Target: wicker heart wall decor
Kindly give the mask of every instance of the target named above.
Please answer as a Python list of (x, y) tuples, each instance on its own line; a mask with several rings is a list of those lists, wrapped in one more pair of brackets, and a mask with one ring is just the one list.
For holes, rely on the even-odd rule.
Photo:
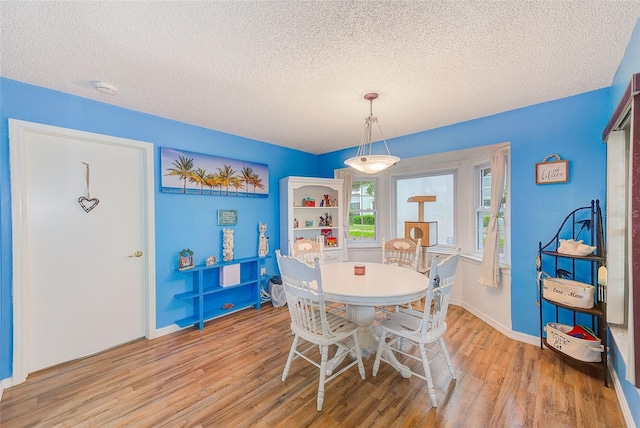
[(87, 196), (82, 196), (78, 198), (78, 202), (85, 212), (88, 213), (97, 206), (100, 202), (98, 198), (91, 198), (90, 191), (90, 168), (88, 163), (82, 162), (86, 167), (86, 176)]

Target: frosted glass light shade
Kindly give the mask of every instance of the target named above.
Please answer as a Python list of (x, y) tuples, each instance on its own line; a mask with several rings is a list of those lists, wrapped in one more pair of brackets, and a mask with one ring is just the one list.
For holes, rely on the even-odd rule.
[[(372, 174), (382, 171), (396, 164), (401, 158), (390, 155), (388, 147), (381, 130), (377, 119), (372, 112), (372, 101), (378, 97), (378, 93), (369, 93), (364, 96), (365, 100), (370, 101), (370, 111), (369, 116), (365, 118), (364, 136), (359, 145), (356, 156), (348, 159), (344, 163), (348, 166), (365, 173)], [(387, 155), (372, 155), (372, 130), (374, 122), (378, 126)]]
[(368, 155), (364, 156), (358, 156), (347, 159), (344, 163), (348, 166), (365, 173), (372, 174), (382, 171), (396, 164), (400, 159), (399, 157), (390, 155)]

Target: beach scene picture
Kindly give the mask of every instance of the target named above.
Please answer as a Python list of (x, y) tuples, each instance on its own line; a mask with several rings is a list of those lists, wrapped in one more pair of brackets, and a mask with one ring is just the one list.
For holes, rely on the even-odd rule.
[(264, 198), (268, 196), (268, 165), (256, 163), (162, 147), (161, 152), (161, 168), (162, 174), (161, 191), (165, 193), (250, 197)]

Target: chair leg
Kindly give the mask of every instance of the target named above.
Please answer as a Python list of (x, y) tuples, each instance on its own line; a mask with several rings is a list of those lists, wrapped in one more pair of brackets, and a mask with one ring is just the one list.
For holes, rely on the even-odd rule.
[(381, 357), (385, 344), (386, 337), (386, 333), (383, 329), (380, 335), (378, 346), (374, 363), (372, 372), (372, 376), (376, 376), (379, 369)]
[(426, 350), (425, 344), (419, 344), (419, 345), (422, 362), (424, 371), (428, 386), (428, 390), (432, 403), (432, 407), (437, 407), (437, 403), (435, 389), (433, 383), (428, 357), (428, 354)]
[(324, 345), (320, 345), (321, 359), (320, 371), (319, 380), (319, 385), (317, 399), (317, 411), (321, 411), (323, 406), (324, 396), (324, 390), (326, 375), (326, 369), (328, 357), (328, 346)]
[(286, 380), (288, 373), (290, 369), (291, 363), (295, 354), (295, 350), (296, 350), (299, 338), (300, 337), (296, 334), (294, 337), (289, 354), (288, 358), (283, 371), (282, 379), (283, 383)]
[(451, 361), (449, 356), (448, 351), (443, 338), (441, 337), (438, 341), (439, 344), (444, 357), (448, 367), (450, 373), (452, 377), (452, 379), (456, 379), (455, 369), (454, 368)]

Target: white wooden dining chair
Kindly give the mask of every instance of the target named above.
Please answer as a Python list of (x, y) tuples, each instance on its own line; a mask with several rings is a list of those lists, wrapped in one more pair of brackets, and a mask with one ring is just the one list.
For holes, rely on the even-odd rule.
[[(382, 264), (389, 264), (407, 268), (417, 271), (420, 263), (421, 251), (421, 237), (416, 241), (406, 238), (395, 238), (387, 242), (383, 236), (382, 241)], [(411, 307), (411, 303), (409, 303), (409, 307)], [(396, 307), (396, 311), (400, 308)]]
[[(324, 255), (323, 251), (324, 245), (324, 238), (321, 242), (320, 239), (313, 240), (304, 238), (294, 241), (293, 243), (289, 242), (289, 254), (293, 257), (305, 262), (312, 267), (316, 259), (318, 259), (321, 266), (324, 262)], [(327, 305), (332, 312), (338, 312), (342, 311), (346, 313), (346, 309), (345, 305), (332, 302), (327, 302)]]
[(315, 265), (313, 260), (318, 259), (320, 264), (324, 264), (323, 245), (316, 240), (306, 239), (301, 239), (290, 242), (290, 255), (293, 257), (305, 262), (311, 266)]
[[(459, 254), (454, 254), (439, 262), (437, 258), (433, 260), (431, 267), (425, 305), (423, 310), (405, 309), (390, 314), (388, 318), (380, 322), (381, 333), (372, 373), (375, 377), (382, 361), (391, 365), (405, 377), (412, 375), (427, 381), (432, 407), (437, 407), (437, 401), (429, 363), (439, 354), (444, 357), (452, 379), (456, 378), (455, 371), (451, 362), (443, 337), (447, 329), (446, 318), (452, 287), (454, 283)], [(410, 369), (411, 365), (406, 366), (402, 363), (411, 364), (411, 360), (422, 361), (422, 374)]]
[[(293, 341), (283, 373), (282, 379), (284, 383), (291, 368), (292, 362), (299, 357), (307, 361), (319, 369), (319, 385), (317, 397), (317, 410), (321, 411), (323, 405), (325, 392), (325, 384), (357, 364), (361, 378), (365, 380), (365, 373), (360, 350), (357, 333), (358, 325), (346, 318), (326, 311), (319, 260), (315, 259), (313, 267), (298, 259), (281, 255), (279, 250), (276, 250), (277, 260), (286, 294), (287, 304), (291, 320), (291, 329), (294, 335)], [(331, 345), (337, 345), (334, 359), (344, 359), (340, 369), (327, 376), (327, 365), (329, 350)], [(320, 362), (311, 358), (308, 354), (317, 346), (319, 347), (320, 355)], [(298, 349), (301, 339), (311, 344), (303, 349)], [(351, 360), (349, 353), (355, 354), (355, 359)]]
[(420, 260), (421, 244), (421, 237), (416, 241), (406, 238), (395, 238), (386, 242), (384, 236), (382, 239), (382, 263), (396, 265), (403, 267), (409, 268), (414, 270), (418, 270)]

